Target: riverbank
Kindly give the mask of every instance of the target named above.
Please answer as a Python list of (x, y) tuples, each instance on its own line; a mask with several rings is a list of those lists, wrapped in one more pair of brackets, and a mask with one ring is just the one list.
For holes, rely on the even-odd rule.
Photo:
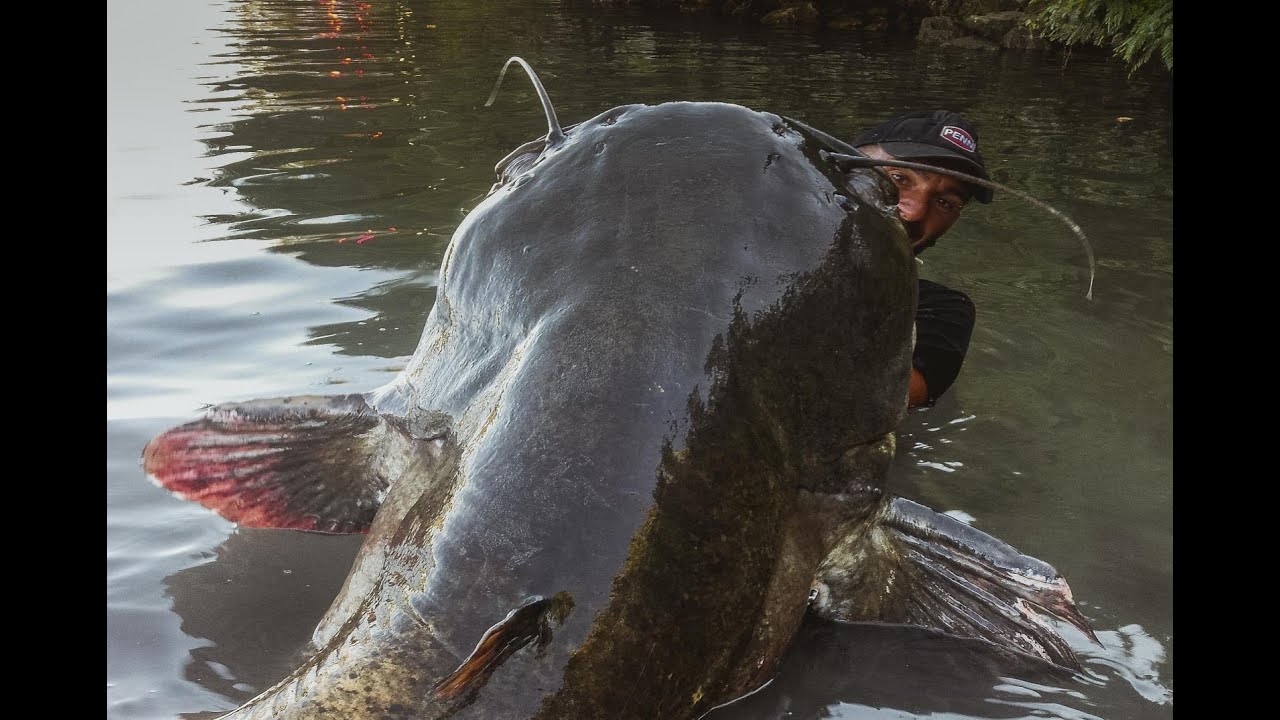
[(1029, 22), (1033, 17), (1029, 0), (589, 0), (592, 6), (641, 8), (648, 12), (707, 16), (748, 25), (808, 28), (830, 32), (870, 33), (911, 36), (924, 45), (971, 50), (980, 53), (1025, 50), (1110, 53), (1112, 49), (1079, 42), (1071, 46), (1045, 38), (1043, 33), (1032, 29)]

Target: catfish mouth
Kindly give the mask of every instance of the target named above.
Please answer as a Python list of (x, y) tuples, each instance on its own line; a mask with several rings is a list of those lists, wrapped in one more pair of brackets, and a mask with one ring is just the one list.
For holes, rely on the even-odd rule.
[[(549, 149), (553, 149), (561, 143), (551, 143), (548, 135), (543, 135), (518, 146), (496, 163), (494, 169), (496, 180), (488, 194), (492, 194), (502, 188), (511, 185), (514, 180), (537, 164), (546, 156)], [(581, 123), (574, 123), (562, 129), (562, 143)]]
[(545, 135), (522, 144), (513, 150), (495, 165), (494, 170), (497, 179), (489, 192), (489, 195), (512, 183), (514, 179), (534, 166), (543, 156), (548, 146), (548, 140)]

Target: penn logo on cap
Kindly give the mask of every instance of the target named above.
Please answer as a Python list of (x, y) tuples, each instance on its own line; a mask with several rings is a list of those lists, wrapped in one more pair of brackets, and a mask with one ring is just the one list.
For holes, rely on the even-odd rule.
[[(988, 179), (984, 161), (977, 148), (976, 131), (966, 119), (953, 111), (938, 109), (912, 112), (886, 121), (862, 133), (852, 144), (859, 148), (868, 145), (879, 145), (884, 152), (895, 158), (949, 167), (971, 174), (980, 179)], [(971, 183), (972, 196), (982, 203), (990, 203), (993, 196), (991, 188)]]
[(948, 125), (943, 128), (941, 132), (941, 137), (949, 141), (953, 144), (971, 153), (976, 152), (976, 142), (963, 130), (959, 127)]

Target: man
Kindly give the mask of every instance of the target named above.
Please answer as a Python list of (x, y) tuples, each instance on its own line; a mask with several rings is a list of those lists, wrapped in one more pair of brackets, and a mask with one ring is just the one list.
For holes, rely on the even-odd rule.
[[(949, 388), (958, 375), (968, 348), (975, 318), (974, 304), (965, 294), (924, 279), (919, 280), (916, 338), (908, 402), (911, 407), (931, 404)], [(852, 145), (873, 158), (892, 159), (932, 165), (955, 170), (989, 180), (981, 154), (977, 150), (977, 136), (971, 124), (958, 114), (944, 109), (912, 113), (894, 118), (863, 133)], [(959, 218), (962, 209), (970, 199), (991, 203), (993, 190), (950, 176), (895, 167), (880, 167), (898, 187), (898, 211), (916, 255), (931, 247)]]

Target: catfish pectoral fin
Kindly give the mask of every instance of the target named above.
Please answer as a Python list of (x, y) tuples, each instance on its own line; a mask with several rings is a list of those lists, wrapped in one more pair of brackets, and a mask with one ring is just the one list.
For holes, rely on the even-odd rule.
[(549, 619), (561, 624), (575, 605), (569, 594), (563, 591), (550, 598), (534, 596), (486, 631), (468, 658), (455, 670), (435, 685), (433, 694), (437, 699), (449, 700), (478, 689), (499, 665), (518, 650), (535, 641), (540, 649), (550, 641), (551, 635)]
[(1078, 671), (1082, 668), (1072, 649), (1046, 619), (1052, 618), (1071, 624), (1098, 643), (1088, 622), (1074, 605), (1069, 586), (1055, 569), (970, 526), (903, 498), (892, 498), (866, 522), (856, 524), (837, 543), (818, 571), (823, 587), (813, 607), (824, 618), (848, 622), (884, 622), (916, 625), (963, 637), (980, 639)]
[(381, 504), (394, 473), (385, 458), (397, 457), (396, 452), (386, 452), (388, 444), (411, 442), (367, 405), (362, 395), (300, 396), (219, 405), (208, 408), (202, 418), (171, 429), (152, 440), (143, 451), (144, 468), (157, 484), (186, 499), (194, 500), (245, 527), (288, 528), (330, 533), (365, 533)]

